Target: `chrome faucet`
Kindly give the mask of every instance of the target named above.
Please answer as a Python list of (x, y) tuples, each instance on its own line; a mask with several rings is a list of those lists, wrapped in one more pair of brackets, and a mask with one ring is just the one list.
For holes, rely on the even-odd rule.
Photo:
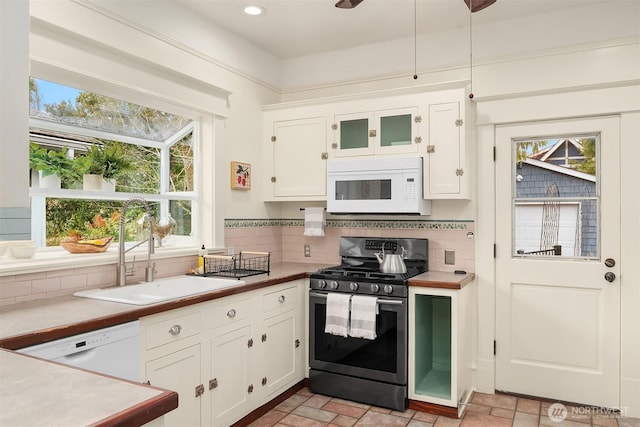
[[(148, 242), (147, 266), (145, 269), (145, 282), (153, 282), (153, 267), (151, 264), (151, 256), (154, 252), (154, 239), (152, 230), (153, 220), (149, 205), (146, 200), (140, 197), (134, 197), (127, 200), (122, 207), (120, 220), (118, 260), (117, 271), (118, 278), (116, 283), (120, 286), (126, 285), (126, 277), (134, 275), (135, 256), (130, 270), (128, 272), (125, 262), (125, 253), (142, 244)], [(130, 204), (136, 201), (142, 203), (146, 211), (145, 217), (148, 221), (149, 225), (149, 237), (146, 239), (137, 243), (128, 249), (125, 249), (125, 223), (127, 210)]]

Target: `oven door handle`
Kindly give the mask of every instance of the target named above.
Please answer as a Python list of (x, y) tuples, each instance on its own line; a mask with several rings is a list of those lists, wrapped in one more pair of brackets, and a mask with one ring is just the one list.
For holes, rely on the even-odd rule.
[[(404, 305), (404, 301), (402, 300), (396, 300), (382, 299), (378, 298), (377, 301), (378, 305), (384, 304), (387, 305)], [(315, 292), (310, 292), (310, 296), (312, 297), (316, 297), (325, 299), (327, 298), (327, 294), (323, 293)]]

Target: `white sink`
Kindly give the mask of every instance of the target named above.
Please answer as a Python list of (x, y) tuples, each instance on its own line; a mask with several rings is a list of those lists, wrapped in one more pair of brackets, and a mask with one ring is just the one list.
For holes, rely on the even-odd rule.
[(207, 277), (187, 276), (173, 278), (161, 279), (151, 282), (125, 286), (90, 290), (77, 292), (73, 294), (74, 296), (122, 303), (136, 305), (146, 305), (175, 299), (221, 289), (239, 286), (245, 284), (243, 280)]

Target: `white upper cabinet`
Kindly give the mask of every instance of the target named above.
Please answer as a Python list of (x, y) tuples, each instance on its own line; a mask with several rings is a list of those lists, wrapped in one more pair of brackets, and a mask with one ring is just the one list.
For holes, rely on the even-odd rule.
[(470, 156), (467, 138), (471, 127), (465, 115), (470, 106), (465, 88), (417, 92), (408, 89), (395, 94), (376, 97), (372, 94), (325, 101), (317, 100), (265, 107), (263, 147), (265, 201), (326, 201), (327, 158), (339, 158), (416, 156), (424, 158), (424, 199), (469, 199)]
[(334, 140), (331, 144), (332, 153), (334, 157), (347, 157), (369, 155), (418, 153), (418, 144), (421, 139), (418, 135), (419, 125), (421, 118), (417, 107), (401, 108), (360, 113), (351, 113), (335, 115), (332, 127)]
[(472, 175), (467, 130), (469, 126), (469, 120), (465, 113), (467, 109), (465, 92), (461, 89), (432, 95), (428, 97), (426, 126), (428, 127), (428, 135), (422, 147), (421, 154), (424, 160), (424, 199), (470, 199), (469, 184)]
[(326, 156), (327, 125), (325, 116), (284, 119), (280, 119), (277, 114), (265, 114), (265, 138), (266, 142), (265, 153), (265, 200), (323, 200), (326, 196)]

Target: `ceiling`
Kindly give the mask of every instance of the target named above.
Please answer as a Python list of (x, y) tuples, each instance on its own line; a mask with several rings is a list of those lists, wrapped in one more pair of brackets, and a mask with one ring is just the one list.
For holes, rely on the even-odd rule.
[[(238, 35), (279, 58), (286, 59), (414, 36), (414, 16), (418, 35), (469, 28), (470, 20), (474, 27), (502, 21), (534, 16), (567, 9), (575, 9), (577, 17), (580, 10), (591, 5), (611, 3), (611, 0), (499, 0), (487, 8), (471, 15), (463, 0), (365, 0), (355, 9), (339, 9), (333, 6), (336, 0), (171, 0), (189, 9), (205, 19)], [(241, 9), (248, 4), (258, 4), (267, 10), (262, 16), (246, 16)]]

